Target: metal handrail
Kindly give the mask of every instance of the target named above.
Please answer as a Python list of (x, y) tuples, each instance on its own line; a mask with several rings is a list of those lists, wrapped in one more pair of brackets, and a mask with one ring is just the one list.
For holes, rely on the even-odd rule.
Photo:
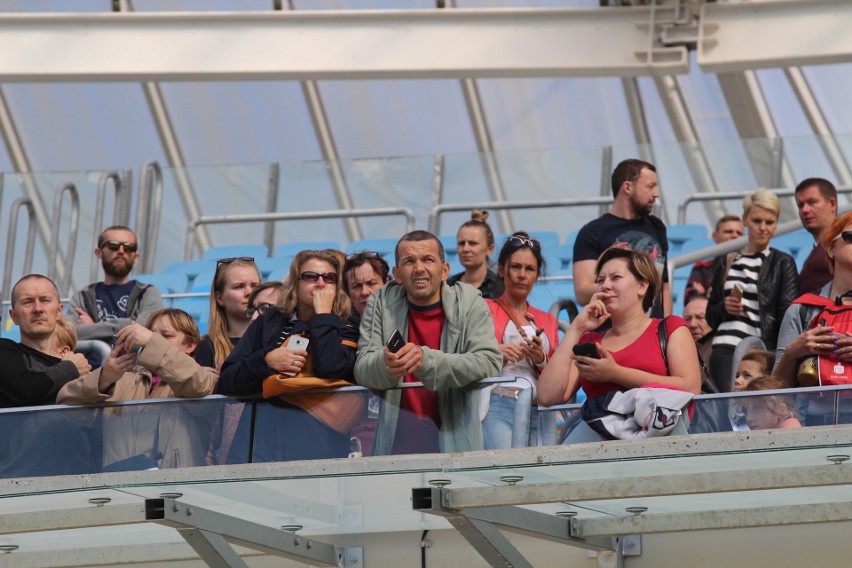
[[(276, 212), (278, 208), (278, 188), (280, 180), (280, 166), (278, 162), (274, 162), (270, 164), (268, 180), (268, 184), (266, 212), (271, 213)], [(267, 247), (267, 252), (268, 256), (272, 256), (274, 248), (275, 236), (275, 224), (271, 221), (264, 224), (264, 243)]]
[[(112, 180), (115, 197), (113, 224), (118, 225), (127, 225), (129, 218), (129, 210), (130, 196), (127, 192), (121, 176), (118, 172), (114, 170), (102, 173), (98, 182), (95, 213), (93, 220), (93, 243), (97, 246), (98, 236), (104, 228), (104, 206), (108, 182)], [(89, 282), (96, 281), (98, 274), (98, 264), (95, 258), (91, 263)], [(127, 169), (124, 174), (129, 180), (130, 173)]]
[(402, 215), (406, 218), (406, 232), (413, 231), (415, 223), (415, 216), (411, 208), (396, 207), (390, 208), (359, 209), (346, 211), (332, 210), (301, 212), (289, 212), (211, 216), (204, 216), (190, 221), (187, 228), (187, 239), (185, 245), (184, 261), (191, 261), (194, 247), (194, 233), (200, 226), (210, 224), (249, 223), (254, 222), (342, 218)]
[[(60, 294), (69, 292), (73, 266), (76, 253), (76, 244), (79, 220), (79, 195), (74, 182), (66, 182), (55, 192), (52, 222), (52, 233), (50, 241), (51, 255), (49, 273), (57, 284)], [(59, 232), (61, 218), (63, 197), (66, 192), (70, 195), (71, 203), (71, 217), (63, 266), (60, 267), (59, 262), (60, 245)]]
[(28, 219), (28, 229), (23, 268), (23, 274), (31, 274), (37, 226), (35, 207), (29, 198), (20, 197), (11, 204), (10, 219), (7, 238), (2, 285), (2, 295), (5, 299), (11, 291), (15, 236), (17, 232), (17, 223), (19, 210), (23, 207), (27, 207)]
[(143, 251), (140, 270), (143, 274), (152, 272), (156, 255), (157, 242), (160, 224), (164, 186), (162, 170), (157, 161), (149, 160), (143, 164), (140, 179), (137, 200), (137, 213), (135, 227), (139, 246)]
[[(678, 224), (686, 224), (686, 209), (688, 205), (695, 202), (718, 201), (741, 199), (754, 192), (753, 188), (752, 190), (706, 193), (700, 193), (687, 196), (678, 204)], [(795, 189), (784, 188), (768, 189), (780, 197), (795, 196)], [(841, 193), (845, 194), (852, 193), (852, 186), (842, 186), (837, 188), (837, 193)]]
[(498, 203), (475, 203), (443, 204), (433, 207), (430, 213), (428, 223), (429, 231), (436, 235), (440, 233), (440, 225), (439, 218), (442, 213), (456, 211), (469, 211), (475, 209), (487, 209), (491, 210), (506, 209), (519, 209), (548, 208), (556, 206), (563, 207), (589, 205), (603, 205), (612, 203), (612, 196), (608, 197), (577, 198), (569, 199), (527, 200)]

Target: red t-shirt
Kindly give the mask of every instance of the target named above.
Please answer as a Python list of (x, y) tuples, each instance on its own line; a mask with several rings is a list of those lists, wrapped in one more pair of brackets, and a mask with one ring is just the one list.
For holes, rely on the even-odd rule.
[[(438, 434), (441, 422), (438, 405), (438, 393), (421, 387), (402, 389), (401, 395), (399, 419), (392, 449), (392, 454), (419, 453), (434, 453), (439, 451)], [(408, 315), (409, 320), (408, 341), (417, 345), (428, 347), (436, 350), (440, 349), (441, 334), (445, 320), (445, 316), (441, 302), (431, 306), (421, 307), (410, 305)], [(404, 378), (404, 382), (419, 382), (420, 378), (413, 374), (409, 374)]]
[[(609, 351), (619, 365), (659, 375), (668, 375), (665, 363), (663, 359), (658, 333), (658, 327), (662, 320), (654, 318), (639, 338), (630, 345), (618, 351)], [(580, 375), (579, 382), (588, 397), (594, 397), (606, 394), (611, 391), (622, 391), (626, 388), (614, 383), (602, 383), (589, 381)], [(683, 326), (688, 327), (686, 321), (677, 316), (669, 316), (667, 324), (668, 337), (677, 329)], [(591, 342), (600, 344), (605, 333), (591, 332), (582, 335), (579, 342)]]

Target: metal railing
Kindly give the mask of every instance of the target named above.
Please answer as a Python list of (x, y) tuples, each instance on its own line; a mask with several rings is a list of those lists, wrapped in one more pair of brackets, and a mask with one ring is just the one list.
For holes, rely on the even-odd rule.
[[(742, 200), (755, 190), (737, 191), (694, 194), (686, 197), (679, 203), (677, 220), (678, 224), (686, 224), (686, 209), (690, 204), (699, 202), (735, 200)], [(795, 195), (795, 189), (779, 188), (768, 190), (780, 197), (786, 197)], [(852, 186), (842, 186), (837, 188), (837, 194), (848, 194), (852, 193)]]
[(473, 203), (443, 204), (433, 207), (430, 213), (428, 223), (429, 231), (436, 235), (440, 234), (440, 216), (444, 213), (448, 212), (469, 211), (475, 209), (501, 210), (506, 209), (526, 209), (579, 206), (588, 205), (603, 205), (612, 203), (612, 197), (604, 197), (537, 200), (527, 200), (496, 203)]
[(402, 207), (384, 208), (360, 209), (346, 211), (334, 210), (299, 212), (250, 214), (212, 216), (204, 216), (190, 221), (187, 230), (187, 239), (185, 244), (184, 257), (185, 261), (191, 261), (194, 248), (194, 239), (195, 231), (203, 225), (216, 224), (250, 223), (272, 221), (285, 221), (319, 219), (368, 217), (402, 215), (406, 220), (406, 232), (413, 231), (415, 223), (415, 215), (411, 209)]
[[(108, 183), (112, 181), (115, 201), (114, 205), (113, 224), (126, 226), (129, 221), (131, 196), (129, 188), (132, 174), (130, 170), (124, 170), (123, 175), (116, 171), (104, 172), (99, 179), (95, 207), (95, 212), (93, 220), (93, 243), (97, 246), (97, 240), (100, 233), (105, 227), (104, 222), (104, 210)], [(99, 265), (95, 259), (91, 264), (89, 280), (93, 282), (97, 279)]]
[[(79, 221), (79, 195), (75, 185), (71, 182), (66, 182), (55, 192), (52, 222), (52, 231), (50, 245), (50, 251), (51, 257), (48, 274), (54, 281), (59, 289), (61, 294), (68, 293), (71, 280), (72, 270), (76, 253), (76, 245)], [(66, 192), (70, 196), (71, 210), (70, 224), (66, 241), (67, 246), (62, 264), (59, 263), (60, 251), (60, 240), (59, 231), (61, 223), (63, 196)]]

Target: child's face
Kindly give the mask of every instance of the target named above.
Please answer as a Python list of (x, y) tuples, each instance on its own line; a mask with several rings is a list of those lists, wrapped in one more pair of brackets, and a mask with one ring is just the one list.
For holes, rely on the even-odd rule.
[(742, 360), (738, 367), (734, 384), (734, 391), (737, 392), (743, 391), (748, 383), (757, 378), (765, 375), (764, 370), (758, 362), (751, 360)]
[(756, 404), (748, 407), (747, 411), (746, 420), (748, 425), (751, 430), (755, 430), (775, 428), (779, 427), (781, 420), (777, 414), (769, 410), (767, 407), (760, 404)]
[(188, 354), (192, 353), (197, 345), (188, 342), (184, 333), (175, 329), (169, 317), (160, 317), (151, 327), (151, 331), (159, 334), (176, 347)]

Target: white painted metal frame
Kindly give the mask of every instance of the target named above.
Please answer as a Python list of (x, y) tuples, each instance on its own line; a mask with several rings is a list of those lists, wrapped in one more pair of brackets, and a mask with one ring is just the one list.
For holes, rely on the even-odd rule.
[(659, 46), (651, 16), (659, 25), (673, 9), (638, 7), (598, 9), (520, 9), (388, 10), (248, 13), (127, 13), (105, 14), (5, 14), (0, 17), (0, 82), (28, 82), (337, 79), (455, 77), (629, 76), (686, 72), (688, 64), (686, 48)]
[(706, 72), (725, 72), (749, 69), (835, 63), (852, 61), (852, 38), (848, 32), (849, 23), (852, 19), (852, 4), (846, 0), (783, 0), (785, 1), (731, 2), (703, 4), (701, 12), (697, 62)]

